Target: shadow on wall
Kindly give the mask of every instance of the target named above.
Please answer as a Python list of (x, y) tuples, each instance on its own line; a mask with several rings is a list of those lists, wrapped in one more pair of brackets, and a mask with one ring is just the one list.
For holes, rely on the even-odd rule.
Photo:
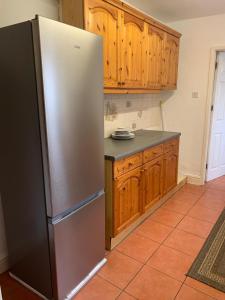
[(174, 91), (164, 91), (166, 92), (162, 92), (159, 94), (152, 94), (144, 95), (146, 94), (138, 95), (105, 95), (105, 107), (104, 111), (105, 117), (111, 118), (115, 118), (119, 114), (130, 112), (141, 112), (145, 110), (147, 110), (154, 107), (158, 107), (161, 103), (159, 102), (164, 103), (170, 99), (174, 94)]
[(135, 130), (143, 128), (147, 128), (155, 130), (161, 130), (163, 126), (161, 108), (161, 103), (166, 101), (172, 96), (172, 92), (165, 92), (158, 94), (145, 94), (123, 95), (105, 95), (104, 111), (105, 123), (105, 137), (108, 137), (116, 128), (121, 127), (131, 128), (129, 129)]
[(163, 91), (161, 94), (161, 103), (164, 104), (165, 102), (170, 100), (170, 97), (171, 99), (174, 95), (176, 91)]
[(111, 121), (115, 120), (120, 114), (126, 113), (130, 113), (135, 112), (140, 119), (142, 116), (143, 111), (159, 106), (161, 95), (156, 94), (158, 95), (151, 94), (153, 95), (106, 95), (105, 98), (105, 108), (104, 112), (106, 120)]

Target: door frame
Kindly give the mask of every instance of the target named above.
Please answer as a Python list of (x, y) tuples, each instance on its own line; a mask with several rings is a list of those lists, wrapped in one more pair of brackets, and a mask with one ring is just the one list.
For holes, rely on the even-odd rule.
[(212, 118), (212, 114), (211, 107), (213, 103), (214, 99), (214, 84), (216, 72), (215, 66), (218, 52), (220, 52), (225, 51), (225, 44), (224, 46), (220, 46), (211, 48), (210, 55), (210, 59), (209, 72), (208, 79), (207, 96), (206, 100), (205, 119), (204, 133), (203, 144), (202, 158), (201, 169), (201, 183), (199, 184), (204, 184), (206, 179), (206, 176), (207, 172), (206, 167), (208, 160), (209, 149), (210, 145), (211, 129), (212, 124), (211, 122)]

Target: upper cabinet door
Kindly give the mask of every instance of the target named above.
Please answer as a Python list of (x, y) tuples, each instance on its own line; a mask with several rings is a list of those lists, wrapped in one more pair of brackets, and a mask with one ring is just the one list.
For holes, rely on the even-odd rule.
[(165, 33), (164, 46), (164, 55), (163, 74), (162, 85), (164, 89), (176, 89), (177, 87), (178, 64), (179, 54), (179, 38), (176, 37), (167, 33)]
[(100, 0), (87, 0), (85, 10), (85, 21), (86, 25), (85, 26), (88, 31), (95, 33), (103, 37), (103, 44), (104, 66), (104, 87), (118, 87), (118, 83), (120, 80), (119, 75), (119, 71), (118, 64), (119, 66), (118, 57), (118, 28), (119, 24), (120, 12), (117, 8), (104, 2)]
[(146, 82), (146, 87), (150, 89), (155, 89), (159, 90), (161, 89), (162, 81), (162, 68), (164, 37), (164, 32), (158, 28), (151, 25), (147, 25), (146, 40), (146, 52), (145, 50), (146, 56), (145, 74)]
[(121, 66), (120, 71), (121, 69), (121, 83), (122, 87), (131, 88), (144, 88), (144, 75), (143, 77), (144, 69), (144, 21), (141, 20), (126, 12), (122, 12), (121, 19), (120, 44)]

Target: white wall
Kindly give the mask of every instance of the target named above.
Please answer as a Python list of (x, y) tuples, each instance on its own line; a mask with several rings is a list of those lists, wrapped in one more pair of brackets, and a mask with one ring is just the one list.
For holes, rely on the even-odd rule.
[[(48, 17), (54, 19), (58, 18), (58, 0), (0, 0), (0, 27), (9, 25), (28, 20), (34, 18), (35, 14), (37, 14)], [(7, 257), (7, 253), (5, 239), (4, 226), (1, 203), (1, 198), (0, 200), (0, 272), (5, 266), (5, 258)]]
[[(225, 24), (225, 14), (214, 16), (180, 21), (168, 24), (172, 27), (182, 33), (180, 55), (178, 90), (172, 94), (165, 94), (166, 101), (163, 106), (166, 130), (181, 131), (182, 135), (181, 141), (180, 162), (180, 168), (185, 175), (189, 175), (195, 179), (203, 179), (202, 169), (203, 157), (203, 150), (204, 131), (206, 123), (205, 117), (206, 111), (206, 101), (207, 95), (210, 54), (211, 48), (218, 46), (225, 45), (225, 36), (224, 32)], [(199, 99), (193, 99), (192, 95), (193, 90), (199, 92)]]
[(162, 127), (160, 105), (160, 101), (162, 97), (159, 93), (155, 95), (106, 95), (105, 98), (105, 137), (108, 137), (116, 128), (120, 127), (124, 127), (132, 129), (132, 125), (135, 125), (134, 129), (150, 128), (154, 130), (160, 130)]
[(58, 0), (0, 0), (0, 27), (1, 27), (32, 19), (34, 18), (36, 14), (50, 18), (54, 19), (58, 19)]

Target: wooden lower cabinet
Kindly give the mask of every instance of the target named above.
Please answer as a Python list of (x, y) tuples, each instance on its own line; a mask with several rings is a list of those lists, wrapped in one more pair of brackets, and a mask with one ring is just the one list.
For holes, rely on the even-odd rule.
[(165, 194), (167, 193), (176, 186), (177, 182), (178, 170), (178, 152), (176, 151), (172, 151), (164, 155), (164, 164), (163, 189), (163, 193)]
[(177, 185), (178, 165), (179, 138), (175, 138), (151, 148), (146, 149), (143, 151), (133, 155), (114, 162), (106, 159), (105, 163), (106, 185), (106, 247), (109, 251), (111, 248), (111, 239), (120, 234), (140, 217), (153, 207), (160, 200)]
[(141, 168), (138, 168), (132, 171), (131, 171), (117, 179), (114, 182), (115, 199), (114, 204), (114, 235), (117, 235), (119, 233), (133, 222), (140, 216), (142, 211), (141, 206), (141, 200), (142, 196), (141, 187)]
[(151, 206), (161, 198), (163, 194), (163, 157), (159, 157), (151, 162), (144, 165), (143, 180), (143, 206), (144, 212), (148, 210)]

